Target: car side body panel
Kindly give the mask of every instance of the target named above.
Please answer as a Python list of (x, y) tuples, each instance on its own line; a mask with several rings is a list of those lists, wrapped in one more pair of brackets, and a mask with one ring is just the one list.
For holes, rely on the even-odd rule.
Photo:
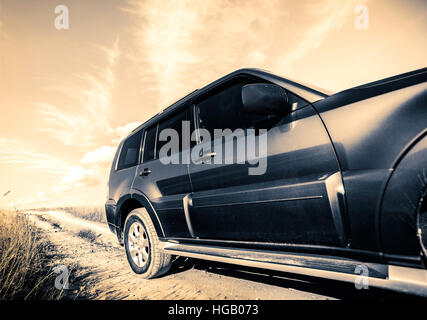
[[(416, 247), (415, 224), (416, 212), (412, 207), (398, 208), (397, 203), (414, 204), (422, 186), (417, 180), (426, 165), (426, 140), (424, 134), (427, 122), (427, 68), (351, 89), (329, 96), (296, 83), (259, 70), (241, 69), (220, 79), (180, 100), (143, 124), (141, 128), (146, 128), (157, 122), (181, 105), (238, 75), (250, 75), (281, 86), (297, 95), (314, 107), (315, 114), (321, 122), (331, 150), (336, 159), (337, 166), (329, 174), (336, 170), (343, 182), (345, 198), (344, 235), (345, 242), (338, 248), (332, 241), (329, 245), (317, 246), (308, 244), (264, 243), (266, 251), (271, 246), (284, 251), (303, 252), (324, 252), (334, 255), (355, 255), (369, 259), (385, 259), (392, 263), (422, 267)], [(164, 240), (175, 238), (179, 241), (186, 240), (201, 244), (209, 239), (197, 239), (188, 228), (188, 223), (181, 202), (193, 190), (183, 188), (183, 192), (169, 192), (166, 199), (156, 183), (161, 181), (167, 184), (168, 178), (167, 170), (154, 179), (151, 189), (144, 181), (150, 180), (137, 177), (137, 167), (115, 171), (116, 155), (110, 175), (109, 198), (106, 204), (107, 220), (120, 239), (123, 206), (134, 200), (148, 210), (159, 236)], [(218, 246), (243, 245), (263, 250), (263, 241), (228, 241), (219, 237), (215, 241)], [(405, 193), (398, 190), (403, 187), (411, 194), (410, 201), (405, 202)], [(332, 215), (336, 228), (337, 219)], [(139, 182), (132, 187), (136, 178)], [(146, 167), (140, 164), (138, 170)], [(186, 176), (184, 169), (180, 174)]]
[(420, 254), (419, 239), (417, 237), (417, 210), (421, 195), (427, 188), (427, 130), (424, 130), (397, 165), (388, 182), (386, 190), (383, 198), (380, 216), (380, 232), (383, 254), (390, 255), (391, 260), (396, 255), (414, 256), (418, 257)]
[[(314, 104), (320, 115), (331, 137), (341, 166), (348, 205), (348, 210), (350, 222), (350, 248), (382, 252), (380, 229), (383, 234), (388, 232), (381, 224), (389, 218), (380, 218), (382, 196), (388, 181), (400, 156), (407, 146), (426, 129), (427, 121), (427, 91), (426, 72), (419, 74), (414, 74), (402, 80), (397, 80), (371, 86), (357, 88), (342, 92)], [(401, 247), (395, 253), (405, 254), (409, 252)], [(399, 217), (392, 218), (399, 220), (407, 213), (401, 212)], [(395, 234), (394, 237), (400, 237), (405, 235)], [(409, 239), (402, 241), (410, 243)]]

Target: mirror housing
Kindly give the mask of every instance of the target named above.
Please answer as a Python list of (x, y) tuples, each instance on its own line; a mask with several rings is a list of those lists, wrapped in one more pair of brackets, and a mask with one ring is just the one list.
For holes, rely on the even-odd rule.
[(285, 90), (280, 86), (273, 84), (249, 84), (242, 87), (241, 93), (243, 106), (245, 112), (252, 114), (264, 115), (275, 114), (283, 114), (289, 112), (290, 110), (289, 100)]

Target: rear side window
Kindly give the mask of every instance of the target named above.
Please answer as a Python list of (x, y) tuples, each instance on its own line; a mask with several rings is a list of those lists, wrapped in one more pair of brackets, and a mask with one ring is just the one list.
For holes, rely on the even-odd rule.
[(138, 164), (140, 146), (142, 134), (142, 131), (141, 131), (133, 135), (126, 140), (123, 145), (120, 155), (117, 167), (117, 170), (119, 170), (135, 166)]
[(145, 141), (143, 158), (143, 162), (146, 162), (154, 159), (155, 144), (157, 132), (157, 124), (146, 131)]
[(179, 148), (178, 152), (182, 152), (183, 147), (181, 141), (182, 143), (182, 130), (183, 122), (187, 120), (187, 107), (185, 109), (176, 114), (171, 117), (164, 120), (164, 121), (160, 122), (158, 131), (156, 147), (156, 159), (158, 159), (160, 150), (164, 145), (170, 141), (170, 139), (167, 141), (161, 141), (159, 138), (162, 130), (167, 129), (171, 129), (175, 130), (178, 134), (179, 140)]

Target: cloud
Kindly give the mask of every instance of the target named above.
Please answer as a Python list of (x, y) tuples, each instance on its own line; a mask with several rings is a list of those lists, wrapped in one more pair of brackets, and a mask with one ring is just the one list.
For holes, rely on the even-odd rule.
[(115, 147), (105, 145), (90, 152), (84, 155), (82, 159), (79, 161), (82, 163), (90, 163), (88, 164), (97, 163), (111, 163), (112, 160), (116, 151)]
[[(107, 183), (109, 175), (109, 169), (118, 146), (103, 145), (83, 155), (79, 162), (79, 164), (68, 168), (68, 170), (59, 183), (59, 184), (52, 188), (52, 192), (58, 195), (79, 190), (86, 187), (90, 188), (94, 187), (105, 186)], [(113, 141), (119, 141), (129, 134), (130, 130), (131, 131), (141, 124), (140, 122), (133, 122), (116, 128), (110, 128), (109, 134), (113, 136)]]
[(304, 58), (308, 53), (320, 47), (327, 36), (333, 31), (339, 30), (349, 18), (349, 15), (353, 13), (354, 8), (363, 1), (357, 0), (342, 1), (330, 0), (325, 0), (323, 1), (309, 2), (306, 6), (306, 12), (312, 17), (310, 26), (302, 37), (297, 45), (293, 49), (289, 50), (285, 53), (281, 62), (280, 63), (280, 70), (286, 70), (290, 68), (294, 62)]
[(174, 0), (164, 1), (149, 0), (144, 2), (130, 1), (125, 9), (133, 20), (133, 36), (138, 53), (135, 59), (141, 77), (152, 79), (155, 83), (154, 87), (159, 97), (159, 109), (163, 108), (186, 93), (195, 89), (219, 76), (241, 67), (248, 66), (259, 66), (265, 61), (269, 48), (274, 42), (273, 29), (278, 26), (282, 18), (288, 14), (286, 6), (279, 0), (230, 1), (226, 0), (210, 1), (178, 1)]
[[(0, 44), (0, 48), (2, 48), (4, 44), (5, 47), (7, 43), (8, 42), (12, 40), (11, 35), (7, 32), (6, 31), (5, 25), (0, 16), (0, 40), (1, 38)], [(0, 15), (2, 11), (1, 3), (0, 4)]]
[(46, 197), (47, 193), (42, 191), (37, 193), (37, 198), (40, 199), (44, 199)]
[(94, 167), (89, 169), (81, 166), (74, 166), (69, 168), (68, 172), (63, 178), (60, 183), (52, 188), (52, 191), (57, 194), (61, 194), (67, 191), (75, 191), (84, 187), (92, 187), (102, 185), (107, 176), (102, 174), (106, 170), (102, 170), (98, 167)]
[(143, 123), (139, 121), (133, 121), (135, 122), (128, 123), (122, 126), (120, 126), (116, 128), (110, 128), (109, 132), (113, 137), (112, 142), (113, 144), (117, 144), (133, 131), (135, 129)]
[(129, 123), (116, 127), (112, 127), (110, 117), (112, 113), (112, 96), (116, 80), (115, 68), (122, 53), (119, 47), (118, 37), (111, 48), (96, 46), (97, 51), (101, 53), (105, 61), (105, 67), (102, 68), (96, 65), (91, 65), (93, 72), (84, 74), (74, 75), (74, 78), (78, 80), (78, 84), (73, 86), (66, 86), (62, 83), (46, 87), (49, 90), (63, 95), (64, 105), (53, 104), (47, 101), (38, 103), (38, 112), (44, 124), (40, 130), (69, 146), (73, 147), (76, 153), (84, 151), (79, 160), (65, 166), (59, 175), (58, 183), (50, 188), (50, 192), (61, 198), (72, 194), (79, 194), (88, 188), (97, 189), (102, 189), (108, 180), (109, 168), (116, 151), (117, 147), (109, 144), (117, 144), (132, 130), (142, 123), (137, 121)]
[[(123, 10), (129, 13), (133, 24), (132, 32), (137, 53), (134, 59), (141, 78), (150, 79), (154, 84), (152, 89), (158, 94), (158, 110), (163, 108), (187, 93), (208, 83), (236, 69), (244, 67), (253, 67), (270, 68), (280, 73), (290, 74), (294, 63), (303, 59), (306, 55), (320, 47), (327, 37), (342, 28), (345, 22), (352, 21), (355, 6), (366, 1), (362, 0), (338, 1), (334, 0), (295, 2), (271, 0), (239, 1), (220, 0), (216, 1), (178, 1), (174, 0), (164, 1), (148, 0), (143, 2), (137, 1), (128, 1), (128, 5)], [(294, 19), (297, 15), (303, 19)]]
[[(86, 154), (81, 161), (82, 165), (73, 165), (68, 161), (49, 155), (40, 153), (35, 151), (28, 145), (22, 142), (12, 139), (0, 138), (0, 163), (12, 166), (17, 166), (22, 170), (31, 170), (40, 174), (44, 175), (48, 174), (52, 176), (53, 180), (57, 179), (57, 183), (49, 185), (41, 185), (46, 191), (34, 189), (27, 189), (37, 196), (22, 196), (22, 190), (12, 197), (19, 197), (10, 204), (28, 207), (32, 205), (39, 205), (54, 199), (54, 195), (58, 196), (70, 191), (81, 192), (80, 188), (88, 187), (105, 186), (108, 176), (108, 166), (106, 164), (111, 160), (108, 155), (116, 149), (114, 147), (104, 146)], [(30, 177), (27, 182), (32, 182)], [(52, 179), (48, 180), (52, 183)]]
[(151, 80), (153, 84), (152, 89), (158, 96), (158, 111), (192, 90), (199, 88), (221, 76), (241, 67), (254, 67), (265, 68), (290, 76), (295, 63), (302, 60), (310, 53), (321, 47), (327, 37), (333, 35), (343, 27), (345, 23), (354, 21), (354, 8), (367, 0), (353, 0), (345, 1), (331, 0), (298, 2), (294, 1), (232, 1), (228, 0), (206, 1), (162, 1), (148, 0), (143, 2), (130, 0), (124, 10), (129, 14), (132, 24), (131, 28), (137, 53), (133, 59), (142, 78)]
[(12, 139), (4, 138), (0, 138), (0, 162), (12, 165), (18, 165), (22, 168), (30, 170), (34, 169), (40, 171), (51, 174), (62, 175), (67, 171), (67, 163), (63, 160), (53, 156), (36, 152), (32, 148), (32, 147), (22, 142)]
[[(73, 86), (51, 86), (46, 88), (64, 94), (64, 105), (60, 106), (46, 102), (41, 102), (37, 103), (39, 114), (45, 124), (40, 130), (50, 135), (65, 144), (84, 148), (96, 146), (99, 140), (105, 137), (105, 133), (110, 129), (110, 121), (112, 92), (115, 82), (114, 68), (117, 60), (120, 55), (119, 44), (118, 38), (114, 43), (111, 49), (97, 46), (98, 50), (102, 52), (106, 62), (106, 68), (92, 66), (97, 72), (80, 75), (73, 75), (81, 84)], [(74, 111), (67, 111), (65, 107)]]
[(85, 169), (80, 166), (75, 166), (70, 168), (66, 176), (62, 179), (62, 183), (66, 185), (67, 184), (71, 184), (79, 182), (84, 183), (93, 179), (91, 178), (95, 176), (92, 170)]

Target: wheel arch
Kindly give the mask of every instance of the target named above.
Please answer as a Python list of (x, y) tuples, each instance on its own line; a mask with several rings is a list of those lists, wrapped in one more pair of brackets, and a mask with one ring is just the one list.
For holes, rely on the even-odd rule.
[(123, 244), (123, 238), (124, 224), (129, 213), (133, 210), (138, 208), (142, 208), (146, 209), (152, 221), (158, 236), (160, 238), (164, 237), (164, 234), (162, 226), (155, 210), (148, 198), (144, 194), (140, 192), (134, 192), (122, 198), (120, 202), (119, 200), (116, 220), (117, 232), (117, 236), (120, 243)]
[(385, 255), (399, 255), (417, 257), (419, 258), (419, 244), (417, 236), (417, 218), (420, 200), (427, 187), (427, 128), (414, 138), (404, 149), (394, 163), (393, 170), (384, 189), (380, 206), (379, 225), (381, 247)]

